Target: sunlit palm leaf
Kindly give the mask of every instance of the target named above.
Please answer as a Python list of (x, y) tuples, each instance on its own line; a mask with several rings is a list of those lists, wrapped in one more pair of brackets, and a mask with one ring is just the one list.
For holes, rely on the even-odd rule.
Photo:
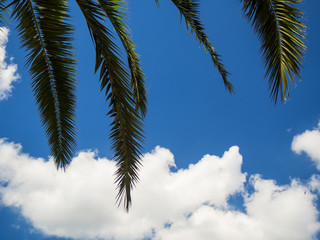
[(267, 68), (266, 77), (269, 77), (269, 86), (272, 99), (276, 102), (279, 94), (282, 100), (286, 101), (289, 96), (289, 79), (294, 86), (295, 84), (295, 78), (300, 79), (302, 60), (305, 49), (304, 41), (305, 31), (305, 25), (301, 22), (302, 18), (302, 12), (293, 5), (302, 2), (300, 0), (240, 0), (243, 4), (243, 10), (247, 18), (251, 21), (255, 31), (258, 35), (262, 45), (261, 48), (266, 68)]
[(74, 94), (76, 86), (75, 75), (75, 61), (71, 52), (72, 46), (70, 42), (72, 30), (71, 26), (64, 21), (69, 18), (67, 12), (67, 8), (64, 0), (15, 0), (13, 3), (13, 15), (18, 23), (17, 28), (21, 38), (22, 44), (28, 51), (27, 65), (30, 65), (30, 72), (33, 80), (32, 84), (34, 93), (38, 104), (42, 122), (45, 128), (49, 143), (57, 168), (61, 167), (65, 168), (68, 164), (73, 154), (75, 146), (75, 125), (74, 121), (75, 105), (75, 96)]
[(100, 67), (100, 72), (101, 90), (105, 90), (106, 97), (110, 102), (111, 109), (108, 114), (114, 119), (111, 124), (112, 128), (110, 136), (112, 141), (112, 148), (115, 154), (115, 160), (117, 160), (116, 183), (118, 184), (119, 192), (117, 196), (117, 200), (119, 204), (123, 201), (127, 212), (131, 204), (131, 190), (138, 180), (138, 171), (141, 164), (140, 161), (141, 147), (140, 143), (143, 141), (141, 117), (135, 107), (135, 102), (130, 84), (129, 75), (123, 63), (119, 58), (118, 49), (114, 43), (110, 39), (112, 36), (110, 32), (102, 23), (104, 14), (101, 10), (101, 6), (90, 0), (76, 0), (85, 18), (96, 49), (96, 72)]
[(98, 0), (98, 2), (101, 6), (103, 11), (111, 22), (117, 33), (122, 42), (127, 54), (128, 62), (129, 67), (131, 72), (131, 84), (134, 90), (134, 95), (136, 103), (136, 106), (144, 117), (147, 111), (147, 92), (145, 86), (145, 81), (144, 74), (141, 69), (139, 58), (139, 55), (135, 51), (135, 44), (132, 42), (128, 27), (125, 22), (125, 13), (126, 7), (123, 0)]
[(228, 81), (228, 77), (229, 73), (227, 71), (225, 67), (222, 63), (219, 55), (218, 55), (208, 39), (208, 37), (204, 31), (204, 28), (200, 20), (198, 8), (199, 4), (197, 0), (171, 0), (176, 6), (179, 9), (180, 13), (184, 18), (186, 22), (187, 27), (191, 29), (191, 32), (195, 33), (200, 42), (204, 47), (210, 54), (214, 64), (217, 68), (224, 82), (225, 87), (232, 93), (234, 90), (233, 85)]

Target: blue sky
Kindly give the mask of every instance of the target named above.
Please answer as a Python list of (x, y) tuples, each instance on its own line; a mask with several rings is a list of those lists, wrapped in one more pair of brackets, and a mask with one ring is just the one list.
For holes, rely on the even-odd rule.
[[(259, 42), (251, 27), (243, 17), (240, 1), (201, 1), (201, 17), (212, 42), (231, 75), (229, 80), (235, 85), (235, 94), (231, 95), (225, 90), (222, 81), (209, 56), (188, 32), (173, 4), (168, 1), (160, 1), (160, 8), (151, 0), (130, 1), (128, 18), (134, 41), (140, 54), (149, 92), (149, 111), (145, 122), (144, 167), (141, 173), (141, 180), (134, 194), (132, 209), (128, 215), (121, 209), (117, 209), (114, 203), (115, 194), (112, 174), (114, 169), (108, 136), (110, 120), (106, 116), (108, 106), (99, 90), (98, 76), (94, 75), (94, 49), (83, 19), (73, 2), (71, 2), (73, 21), (75, 28), (75, 51), (78, 61), (77, 118), (78, 136), (77, 156), (67, 173), (56, 173), (48, 160), (49, 153), (46, 138), (40, 122), (30, 85), (31, 80), (24, 65), (24, 52), (20, 47), (14, 23), (9, 25), (10, 31), (6, 47), (5, 70), (17, 66), (16, 77), (8, 96), (0, 101), (0, 231), (1, 239), (94, 239), (187, 239), (196, 235), (199, 240), (212, 239), (235, 239), (235, 236), (245, 239), (315, 239), (320, 230), (319, 211), (320, 130), (319, 94), (320, 84), (318, 75), (320, 48), (319, 18), (320, 3), (316, 1), (305, 1), (300, 5), (305, 14), (305, 23), (307, 27), (306, 52), (303, 64), (302, 81), (290, 89), (291, 97), (287, 103), (274, 105), (269, 97), (265, 71), (259, 52)], [(266, 231), (277, 227), (277, 231)]]

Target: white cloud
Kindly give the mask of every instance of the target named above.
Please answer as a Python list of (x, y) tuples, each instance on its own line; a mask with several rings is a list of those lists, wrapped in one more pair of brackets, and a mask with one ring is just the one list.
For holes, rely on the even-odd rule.
[(13, 89), (12, 83), (16, 81), (20, 78), (19, 74), (17, 72), (17, 64), (12, 63), (13, 58), (10, 58), (10, 63), (6, 63), (6, 45), (8, 41), (8, 39), (9, 29), (5, 27), (0, 27), (0, 101), (4, 100), (8, 98), (12, 92), (12, 87)]
[[(140, 173), (140, 181), (133, 193), (133, 207), (128, 215), (123, 209), (115, 207), (114, 200), (116, 193), (115, 186), (112, 184), (114, 180), (115, 162), (95, 156), (92, 151), (82, 152), (74, 158), (67, 172), (57, 172), (51, 160), (47, 162), (42, 159), (36, 159), (21, 152), (22, 146), (0, 139), (0, 200), (3, 205), (18, 208), (23, 216), (30, 221), (35, 228), (48, 235), (84, 239), (101, 239), (132, 240), (147, 237), (165, 240), (193, 239), (202, 240), (212, 239), (223, 240), (243, 239), (250, 240), (311, 239), (320, 228), (317, 218), (318, 212), (314, 203), (317, 195), (310, 191), (312, 185), (320, 185), (319, 178), (315, 177), (306, 186), (293, 179), (291, 186), (278, 186), (274, 181), (264, 180), (258, 175), (251, 177), (248, 184), (255, 189), (251, 195), (245, 190), (246, 174), (241, 172), (242, 158), (237, 147), (232, 147), (221, 157), (206, 155), (197, 164), (191, 164), (188, 168), (172, 172), (169, 168), (175, 166), (173, 154), (168, 150), (159, 147), (144, 156), (144, 166)], [(228, 204), (228, 198), (237, 193), (243, 193), (245, 212), (236, 210)]]
[(320, 170), (320, 121), (317, 128), (311, 131), (307, 130), (301, 134), (295, 136), (292, 143), (291, 148), (295, 153), (300, 154), (304, 152), (314, 161), (316, 165), (318, 170)]
[(320, 193), (320, 175), (312, 175), (309, 182), (309, 187), (312, 191)]
[(173, 240), (194, 239), (209, 240), (213, 239), (224, 240), (256, 240), (313, 239), (314, 233), (320, 230), (320, 225), (317, 221), (317, 211), (313, 203), (315, 199), (315, 195), (311, 193), (306, 187), (294, 180), (290, 186), (277, 186), (274, 181), (264, 180), (258, 175), (254, 175), (251, 179), (255, 192), (247, 197), (245, 199), (244, 205), (247, 211), (246, 213), (232, 210), (225, 210), (208, 206), (200, 206), (189, 218), (185, 218), (180, 221), (175, 222), (170, 229), (161, 229), (157, 239)]

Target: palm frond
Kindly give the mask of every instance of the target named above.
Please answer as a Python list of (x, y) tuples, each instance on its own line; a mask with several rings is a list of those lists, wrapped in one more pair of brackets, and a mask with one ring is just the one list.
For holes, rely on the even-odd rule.
[(8, 0), (0, 0), (0, 24), (4, 25), (5, 27), (8, 20), (7, 19), (8, 9), (7, 11), (8, 5), (6, 5), (7, 1)]
[(72, 158), (76, 143), (75, 138), (75, 96), (74, 94), (76, 86), (75, 73), (75, 61), (71, 51), (72, 47), (71, 42), (72, 27), (64, 21), (69, 18), (67, 7), (64, 0), (13, 0), (13, 14), (18, 23), (17, 29), (20, 35), (22, 44), (28, 52), (27, 57), (27, 63), (30, 67), (29, 71), (33, 80), (32, 85), (43, 124), (46, 132), (53, 157), (57, 168), (61, 167), (65, 168)]
[(136, 104), (130, 83), (130, 76), (124, 64), (119, 58), (118, 47), (111, 41), (112, 36), (111, 32), (102, 24), (104, 13), (101, 9), (101, 6), (92, 0), (76, 0), (85, 18), (96, 49), (96, 72), (100, 67), (100, 74), (101, 90), (105, 91), (107, 100), (109, 100), (111, 109), (108, 114), (113, 120), (110, 127), (112, 127), (110, 136), (112, 143), (112, 149), (114, 152), (114, 157), (117, 162), (116, 181), (119, 191), (117, 197), (117, 201), (119, 204), (123, 201), (125, 208), (128, 211), (131, 204), (131, 191), (133, 187), (138, 180), (138, 171), (141, 164), (140, 157), (142, 148), (140, 144), (143, 140), (142, 120), (139, 113), (135, 107)]
[(180, 12), (180, 14), (184, 17), (188, 30), (190, 26), (190, 31), (195, 33), (198, 40), (210, 54), (214, 64), (217, 68), (224, 82), (225, 87), (232, 93), (235, 91), (233, 85), (229, 82), (228, 78), (229, 74), (225, 67), (222, 63), (220, 57), (216, 52), (209, 40), (208, 37), (204, 31), (204, 27), (201, 22), (199, 16), (200, 14), (198, 8), (199, 8), (199, 4), (197, 0), (172, 0), (172, 1)]
[(305, 25), (301, 22), (303, 15), (299, 9), (295, 8), (295, 4), (300, 3), (302, 0), (240, 0), (243, 4), (243, 10), (246, 18), (252, 22), (253, 27), (261, 42), (261, 51), (263, 55), (265, 65), (267, 69), (266, 73), (266, 77), (269, 77), (269, 87), (271, 92), (270, 96), (276, 104), (279, 94), (282, 100), (286, 101), (289, 96), (289, 81), (294, 85), (296, 84), (295, 78), (300, 79), (303, 55), (305, 51), (304, 39), (305, 35)]
[(109, 20), (112, 24), (120, 39), (126, 51), (128, 64), (131, 72), (131, 86), (133, 87), (136, 106), (141, 113), (143, 117), (146, 115), (147, 109), (147, 91), (145, 85), (145, 77), (140, 65), (139, 55), (135, 51), (135, 45), (131, 38), (130, 31), (128, 26), (125, 22), (125, 14), (126, 6), (122, 0), (97, 0)]

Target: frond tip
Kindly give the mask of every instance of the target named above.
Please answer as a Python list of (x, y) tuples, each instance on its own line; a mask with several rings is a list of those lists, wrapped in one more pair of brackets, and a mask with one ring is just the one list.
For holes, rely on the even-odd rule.
[(135, 106), (137, 104), (135, 98), (130, 82), (130, 74), (120, 58), (117, 46), (112, 41), (112, 34), (102, 23), (105, 14), (98, 3), (93, 0), (76, 0), (85, 18), (95, 46), (96, 54), (96, 71), (100, 70), (100, 74), (101, 90), (105, 92), (106, 99), (109, 103), (111, 109), (108, 114), (112, 118), (110, 138), (112, 143), (111, 147), (114, 152), (114, 157), (117, 161), (116, 180), (119, 191), (116, 199), (120, 206), (122, 201), (127, 212), (131, 204), (131, 191), (133, 187), (138, 180), (138, 171), (141, 164), (140, 156), (142, 147), (141, 143), (143, 140), (143, 129), (142, 118)]
[(180, 12), (180, 14), (184, 17), (188, 30), (190, 26), (190, 33), (195, 32), (196, 36), (199, 41), (209, 53), (215, 66), (218, 70), (223, 80), (225, 87), (230, 93), (234, 93), (234, 86), (229, 82), (228, 78), (229, 74), (222, 62), (220, 58), (220, 55), (216, 52), (214, 48), (210, 42), (207, 35), (204, 31), (204, 27), (200, 20), (200, 14), (198, 8), (199, 8), (199, 4), (197, 0), (172, 0), (172, 1)]
[(269, 77), (269, 82), (270, 96), (276, 104), (279, 94), (282, 101), (286, 101), (289, 96), (289, 82), (294, 85), (296, 84), (295, 79), (300, 79), (301, 77), (302, 58), (306, 48), (304, 43), (305, 33), (305, 25), (301, 22), (303, 18), (303, 13), (294, 6), (302, 1), (300, 0), (240, 0), (243, 4), (243, 10), (246, 18), (252, 22), (253, 27), (261, 42), (261, 51), (263, 55), (265, 65), (267, 69), (266, 73), (266, 77)]

